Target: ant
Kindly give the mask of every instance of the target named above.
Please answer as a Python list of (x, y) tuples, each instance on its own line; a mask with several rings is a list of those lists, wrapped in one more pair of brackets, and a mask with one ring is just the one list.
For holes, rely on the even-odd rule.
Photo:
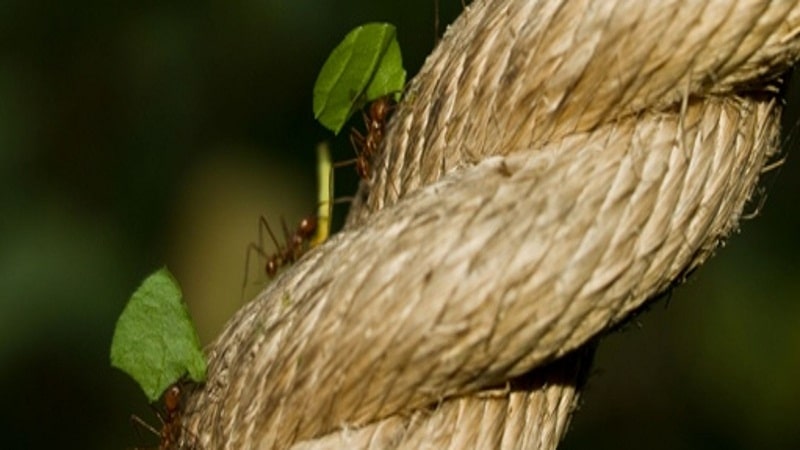
[(383, 140), (386, 124), (389, 114), (394, 108), (390, 95), (379, 97), (369, 105), (368, 112), (361, 111), (366, 129), (366, 135), (362, 134), (355, 127), (351, 128), (350, 136), (350, 141), (356, 153), (356, 159), (350, 160), (335, 164), (334, 167), (339, 167), (353, 163), (355, 163), (355, 169), (360, 178), (368, 181), (371, 169), (370, 164), (373, 157), (378, 151)]
[[(281, 220), (285, 238), (284, 245), (281, 245), (264, 216), (259, 216), (259, 231), (258, 244), (252, 242), (248, 245), (245, 266), (245, 276), (242, 288), (242, 298), (244, 294), (247, 283), (248, 270), (250, 265), (250, 257), (253, 250), (265, 260), (264, 272), (272, 280), (280, 269), (297, 261), (309, 248), (309, 242), (314, 236), (318, 225), (317, 216), (313, 214), (301, 219), (294, 232), (290, 233), (285, 221)], [(264, 228), (269, 235), (276, 250), (274, 254), (268, 254), (264, 249), (263, 232)]]
[(151, 426), (135, 415), (131, 416), (131, 420), (135, 423), (160, 437), (159, 450), (168, 450), (176, 447), (181, 436), (182, 429), (180, 422), (181, 413), (180, 411), (182, 391), (178, 384), (172, 384), (163, 395), (163, 402), (164, 406), (163, 413), (156, 411), (157, 416), (161, 422), (162, 426), (160, 431)]

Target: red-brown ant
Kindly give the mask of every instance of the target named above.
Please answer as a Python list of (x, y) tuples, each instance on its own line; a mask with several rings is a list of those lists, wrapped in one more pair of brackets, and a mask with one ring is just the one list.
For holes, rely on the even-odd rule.
[(174, 384), (167, 389), (163, 396), (163, 413), (155, 412), (161, 422), (162, 426), (160, 431), (151, 426), (135, 415), (131, 417), (131, 420), (156, 435), (160, 437), (159, 450), (168, 450), (177, 447), (178, 442), (181, 437), (182, 428), (180, 422), (181, 413), (180, 411), (182, 391), (178, 384)]
[[(294, 232), (290, 233), (284, 220), (282, 224), (285, 240), (282, 246), (278, 240), (264, 216), (259, 216), (258, 244), (252, 242), (248, 245), (245, 266), (245, 276), (242, 288), (242, 298), (246, 287), (251, 255), (254, 251), (265, 260), (264, 272), (270, 279), (274, 277), (280, 269), (297, 261), (309, 249), (309, 241), (313, 238), (317, 228), (317, 216), (309, 215), (299, 222)], [(263, 232), (265, 228), (275, 248), (275, 252), (271, 254), (267, 253), (264, 248)]]
[(339, 167), (354, 163), (356, 171), (360, 178), (367, 180), (369, 179), (371, 170), (370, 164), (373, 157), (378, 151), (383, 140), (387, 118), (394, 107), (391, 99), (391, 95), (386, 95), (375, 100), (369, 105), (368, 112), (362, 111), (363, 120), (366, 128), (366, 132), (365, 136), (354, 127), (351, 130), (349, 137), (356, 154), (356, 159), (335, 164), (334, 167)]
[(180, 412), (181, 390), (178, 385), (173, 385), (168, 389), (164, 395), (165, 416), (161, 432), (161, 440), (160, 449), (165, 450), (169, 449), (178, 442), (180, 435), (181, 428), (180, 421)]

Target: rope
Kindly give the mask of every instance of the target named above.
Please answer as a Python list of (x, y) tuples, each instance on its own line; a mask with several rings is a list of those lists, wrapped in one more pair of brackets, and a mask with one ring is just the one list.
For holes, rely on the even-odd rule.
[(347, 228), (298, 262), (235, 315), (210, 350), (209, 381), (189, 398), (183, 417), (186, 447), (241, 449), (554, 448), (565, 432), (587, 372), (596, 339), (703, 263), (736, 227), (764, 166), (778, 151), (780, 102), (777, 97), (778, 78), (800, 55), (800, 1), (641, 1), (488, 0), (475, 2), (452, 25), (409, 88), (390, 125), (373, 178), (352, 211)]

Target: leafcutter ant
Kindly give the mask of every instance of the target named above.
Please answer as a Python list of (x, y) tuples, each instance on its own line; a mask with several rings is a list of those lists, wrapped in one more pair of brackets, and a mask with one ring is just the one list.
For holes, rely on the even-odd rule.
[(360, 178), (368, 180), (371, 173), (371, 160), (378, 151), (383, 140), (387, 118), (394, 107), (390, 94), (374, 100), (369, 106), (367, 112), (362, 111), (363, 120), (366, 128), (365, 134), (363, 134), (354, 127), (351, 130), (349, 137), (352, 145), (356, 154), (356, 158), (354, 159), (335, 164), (334, 167), (339, 167), (354, 163), (356, 171)]
[[(246, 289), (251, 255), (254, 252), (264, 260), (264, 272), (270, 280), (277, 274), (280, 269), (297, 261), (310, 247), (309, 241), (313, 238), (317, 228), (317, 216), (312, 214), (302, 219), (298, 224), (293, 233), (290, 233), (285, 221), (281, 220), (284, 233), (284, 245), (280, 243), (271, 228), (265, 217), (259, 216), (258, 243), (251, 242), (248, 246), (245, 263), (245, 275), (242, 287), (242, 298)], [(263, 230), (266, 230), (276, 251), (270, 254), (264, 249)]]
[(178, 384), (172, 384), (163, 395), (163, 412), (155, 411), (162, 425), (160, 431), (147, 423), (135, 415), (131, 416), (132, 422), (151, 432), (160, 438), (159, 450), (169, 450), (177, 447), (181, 434), (183, 430), (180, 422), (181, 412), (180, 413), (181, 405), (182, 390)]

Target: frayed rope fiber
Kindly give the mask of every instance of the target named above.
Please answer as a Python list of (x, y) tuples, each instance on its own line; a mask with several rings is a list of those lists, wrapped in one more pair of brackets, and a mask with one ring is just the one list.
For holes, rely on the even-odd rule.
[(565, 432), (598, 337), (699, 266), (736, 227), (765, 164), (778, 153), (779, 76), (797, 60), (800, 49), (800, 1), (647, 1), (485, 0), (470, 5), (447, 32), (407, 90), (392, 119), (370, 183), (364, 183), (345, 230), (304, 257), (237, 313), (210, 348), (209, 381), (189, 397), (184, 415), (183, 447), (210, 449), (382, 449), (555, 448)]

